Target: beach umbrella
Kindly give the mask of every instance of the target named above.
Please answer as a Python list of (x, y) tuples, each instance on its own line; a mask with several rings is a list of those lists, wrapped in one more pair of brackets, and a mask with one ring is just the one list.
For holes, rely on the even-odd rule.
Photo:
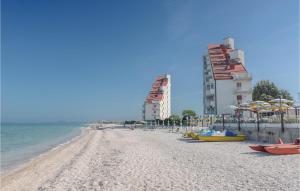
[(229, 106), (229, 107), (234, 110), (238, 109), (239, 107), (232, 105)]
[(250, 103), (241, 103), (239, 106), (240, 109), (245, 109), (245, 110), (249, 109), (250, 105)]
[(276, 111), (285, 111), (289, 109), (293, 109), (295, 108), (291, 106), (286, 104), (284, 104), (276, 103), (272, 105), (273, 110)]
[(260, 101), (258, 100), (256, 101), (252, 101), (248, 104), (251, 106), (260, 105), (265, 105), (270, 104), (264, 101)]
[(278, 98), (276, 99), (271, 100), (268, 102), (273, 103), (282, 103), (289, 104), (293, 104), (293, 101), (285, 99)]
[(245, 102), (238, 105), (239, 106), (230, 105), (229, 107), (234, 110), (235, 110), (237, 115), (238, 121), (238, 129), (240, 132), (241, 127), (240, 129), (240, 119), (241, 113), (239, 112), (244, 111), (250, 111), (248, 110), (252, 111), (250, 107), (250, 103), (249, 102)]
[(264, 101), (253, 101), (249, 103), (249, 106), (250, 110), (254, 112), (255, 114), (256, 112), (257, 118), (257, 129), (259, 133), (259, 115), (260, 111), (267, 110), (269, 110), (271, 108), (271, 104)]
[(284, 115), (283, 111), (285, 111), (290, 108), (293, 103), (293, 101), (285, 99), (284, 99), (280, 97), (281, 98), (274, 99), (270, 101), (269, 101), (272, 105), (274, 111), (280, 111), (281, 121), (281, 129), (283, 133), (284, 131), (284, 120), (283, 122)]
[(250, 108), (251, 107), (256, 106), (269, 106), (270, 104), (270, 103), (263, 101), (253, 101), (249, 103)]
[(253, 101), (249, 103), (249, 106), (250, 110), (254, 111), (255, 112), (259, 112), (261, 110), (265, 109), (269, 109), (271, 106), (271, 104), (263, 101)]
[(262, 109), (257, 112), (261, 113), (272, 112), (272, 110)]
[(241, 106), (249, 106), (250, 104), (250, 102), (244, 102), (239, 105)]
[[(243, 110), (240, 106), (241, 105), (237, 106), (231, 105), (229, 107), (235, 111), (237, 115), (238, 121), (238, 129), (240, 132), (240, 111)], [(224, 130), (224, 127), (223, 128)]]

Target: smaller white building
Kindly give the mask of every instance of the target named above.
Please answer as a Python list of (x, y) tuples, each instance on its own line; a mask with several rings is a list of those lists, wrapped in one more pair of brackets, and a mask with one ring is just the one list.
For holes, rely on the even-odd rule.
[(163, 120), (170, 117), (171, 113), (171, 76), (167, 74), (163, 75), (161, 75), (157, 77), (155, 81), (152, 85), (152, 87), (145, 101), (143, 111), (143, 119), (146, 120), (155, 120), (160, 119), (158, 120)]

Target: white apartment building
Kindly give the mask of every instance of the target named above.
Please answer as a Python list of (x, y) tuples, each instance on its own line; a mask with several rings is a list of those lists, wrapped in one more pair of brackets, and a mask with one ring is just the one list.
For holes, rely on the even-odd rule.
[(242, 103), (252, 100), (252, 77), (247, 71), (245, 66), (244, 51), (240, 49), (235, 49), (234, 44), (234, 38), (228, 37), (224, 39), (223, 44), (208, 44), (208, 52), (203, 57), (203, 104), (204, 114), (214, 114), (218, 115), (225, 114), (234, 114), (234, 110), (229, 106), (232, 105), (236, 106)]
[(145, 101), (143, 111), (143, 119), (146, 120), (154, 120), (158, 119), (163, 120), (170, 117), (171, 113), (171, 76), (167, 74), (163, 75), (161, 75), (156, 78), (154, 84), (153, 82), (152, 87)]

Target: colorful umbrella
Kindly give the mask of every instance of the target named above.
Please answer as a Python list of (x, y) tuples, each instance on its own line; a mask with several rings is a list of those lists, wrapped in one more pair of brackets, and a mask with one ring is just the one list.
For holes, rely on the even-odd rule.
[(277, 98), (278, 99), (274, 99), (268, 102), (272, 103), (279, 103), (292, 104), (293, 102), (293, 101), (285, 99)]

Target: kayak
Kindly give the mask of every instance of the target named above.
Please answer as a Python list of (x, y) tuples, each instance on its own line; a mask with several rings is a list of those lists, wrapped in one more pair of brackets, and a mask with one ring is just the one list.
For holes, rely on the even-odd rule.
[(215, 135), (217, 136), (208, 136), (198, 135), (198, 139), (203, 141), (214, 142), (223, 142), (240, 141), (244, 141), (246, 140), (246, 136), (245, 135), (229, 136)]
[(249, 147), (253, 150), (263, 152), (267, 152), (265, 149), (265, 147), (275, 146), (279, 145), (283, 145), (281, 144), (272, 144), (268, 145), (250, 145)]
[(297, 154), (300, 154), (300, 145), (284, 144), (280, 145), (274, 146), (268, 146), (264, 148), (268, 153), (279, 155)]
[(283, 140), (282, 142), (281, 137), (280, 139), (279, 137), (278, 142), (277, 144), (263, 145), (259, 145), (257, 144), (248, 146), (253, 150), (263, 152), (268, 152), (263, 148), (270, 146), (274, 146), (283, 144)]
[(300, 143), (299, 139), (296, 139), (294, 143), (292, 143), (284, 144), (282, 140), (279, 138), (278, 144), (262, 145), (250, 145), (249, 147), (254, 150), (257, 151), (263, 152), (267, 152), (271, 154), (300, 154)]
[(264, 148), (267, 146), (261, 145), (250, 145), (249, 147), (253, 150), (263, 152), (267, 152)]

